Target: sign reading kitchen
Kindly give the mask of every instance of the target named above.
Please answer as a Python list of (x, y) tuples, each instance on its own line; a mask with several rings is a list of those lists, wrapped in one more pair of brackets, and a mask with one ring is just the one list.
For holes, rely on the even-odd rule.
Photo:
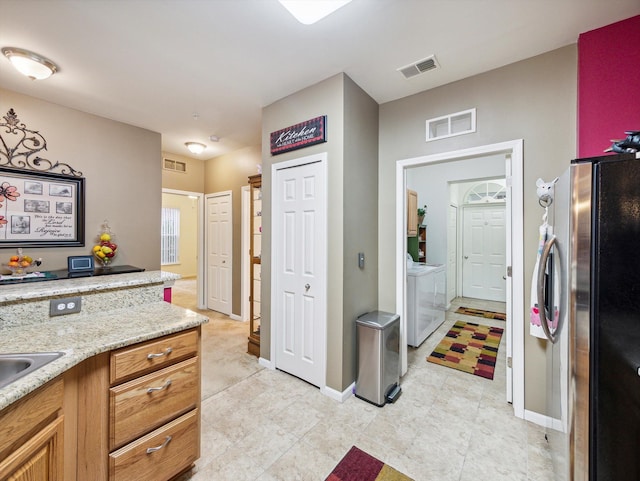
[(306, 147), (320, 143), (326, 142), (326, 116), (320, 116), (274, 132), (270, 133), (270, 142), (271, 154), (274, 155)]

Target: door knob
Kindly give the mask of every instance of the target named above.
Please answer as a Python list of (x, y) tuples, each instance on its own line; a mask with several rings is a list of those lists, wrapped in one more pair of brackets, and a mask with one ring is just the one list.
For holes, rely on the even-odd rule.
[(309, 290), (311, 286), (307, 283), (304, 287), (305, 287), (305, 291), (308, 291)]
[(464, 256), (464, 259), (468, 259), (468, 256)]

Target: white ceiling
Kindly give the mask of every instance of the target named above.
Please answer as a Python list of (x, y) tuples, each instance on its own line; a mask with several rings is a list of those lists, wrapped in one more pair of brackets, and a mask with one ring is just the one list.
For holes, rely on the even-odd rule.
[[(356, 0), (312, 26), (300, 25), (276, 0), (0, 0), (0, 47), (11, 46), (32, 50), (57, 62), (61, 71), (45, 81), (31, 81), (17, 73), (6, 59), (0, 59), (0, 87), (161, 133), (164, 151), (205, 159), (261, 142), (261, 107), (343, 71), (379, 103), (384, 103), (577, 42), (579, 34), (640, 13), (639, 0)], [(441, 68), (407, 80), (396, 69), (435, 53)], [(198, 141), (208, 145), (201, 156), (190, 155), (183, 142)], [(212, 133), (222, 138), (217, 144), (208, 140)]]

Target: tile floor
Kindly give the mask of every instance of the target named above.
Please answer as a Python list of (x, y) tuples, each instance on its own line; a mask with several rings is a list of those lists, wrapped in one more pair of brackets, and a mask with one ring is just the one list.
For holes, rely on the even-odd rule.
[[(417, 349), (409, 348), (409, 370), (401, 380), (403, 392), (397, 403), (378, 408), (353, 396), (341, 404), (322, 395), (317, 388), (282, 372), (262, 368), (254, 357), (246, 353), (247, 325), (211, 311), (201, 311), (211, 319), (203, 328), (202, 363), (202, 436), (201, 457), (192, 471), (182, 477), (180, 481), (323, 481), (353, 444), (418, 481), (520, 481), (553, 481), (553, 476), (543, 428), (513, 416), (511, 406), (505, 402), (504, 335), (501, 343), (495, 377), (493, 381), (427, 362), (426, 358), (456, 319), (500, 326), (502, 322), (452, 314), (459, 305), (498, 310), (504, 305), (465, 300), (458, 301), (447, 314), (445, 323)], [(173, 290), (173, 303), (195, 310), (195, 280), (179, 280)]]

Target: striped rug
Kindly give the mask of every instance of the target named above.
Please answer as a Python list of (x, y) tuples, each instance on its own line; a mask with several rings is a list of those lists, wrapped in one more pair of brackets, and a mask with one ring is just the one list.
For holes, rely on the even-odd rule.
[(479, 309), (466, 307), (463, 306), (458, 308), (455, 312), (461, 314), (469, 315), (473, 316), (499, 320), (506, 321), (506, 314), (504, 313), (498, 312)]
[(499, 344), (504, 329), (496, 327), (491, 327), (463, 321), (457, 321), (427, 359), (427, 361), (493, 380)]

